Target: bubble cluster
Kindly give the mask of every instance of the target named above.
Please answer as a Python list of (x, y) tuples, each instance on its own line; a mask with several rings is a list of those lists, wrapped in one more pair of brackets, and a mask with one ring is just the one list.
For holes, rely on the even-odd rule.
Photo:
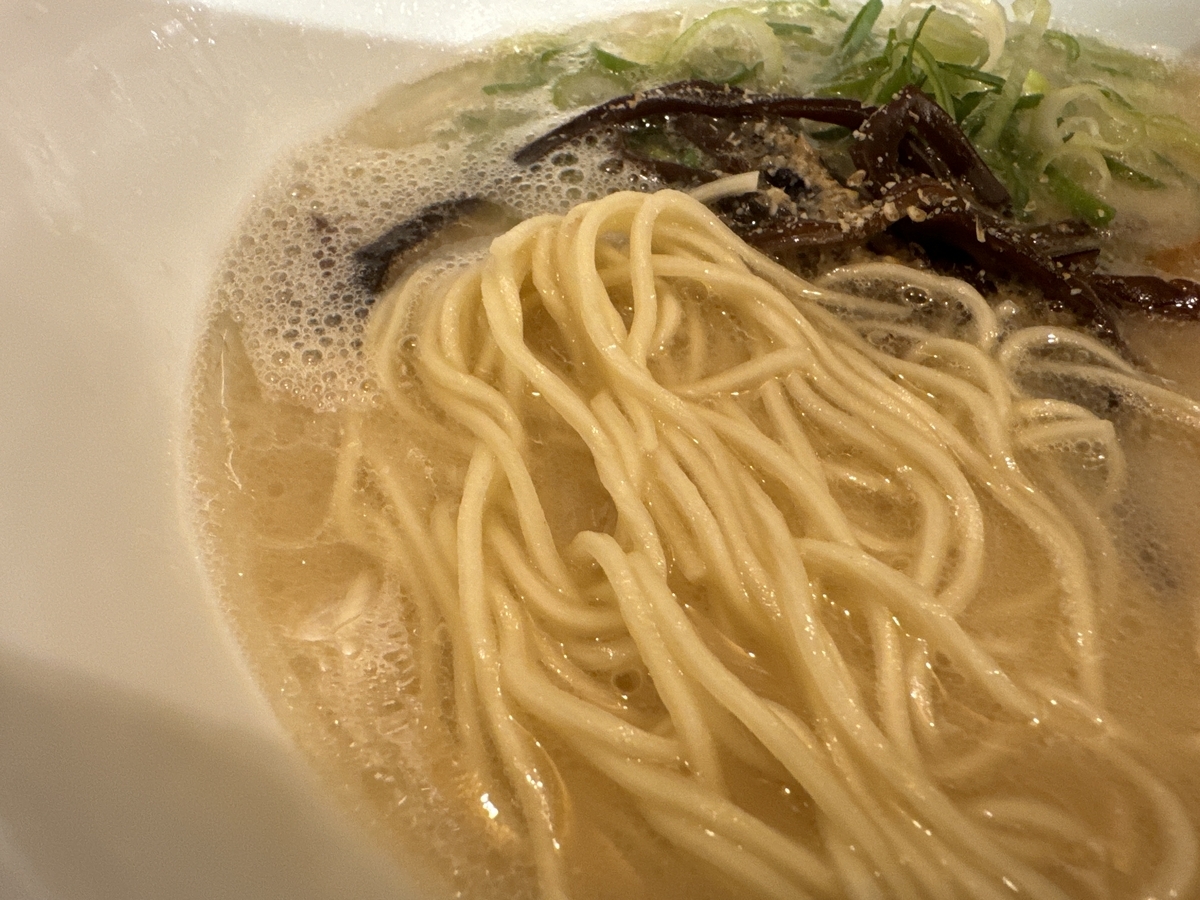
[[(238, 321), (255, 371), (266, 390), (323, 411), (371, 401), (374, 383), (363, 348), (370, 311), (377, 298), (363, 284), (354, 252), (434, 203), (474, 195), (503, 206), (520, 218), (545, 213), (563, 213), (575, 204), (621, 189), (646, 189), (653, 184), (626, 167), (598, 141), (554, 154), (550, 159), (524, 168), (510, 161), (513, 150), (554, 124), (540, 110), (543, 97), (487, 104), (496, 131), (482, 136), (476, 129), (450, 124), (423, 143), (393, 148), (394, 134), (371, 142), (372, 121), (395, 119), (397, 111), (373, 109), (333, 136), (304, 148), (275, 169), (231, 243), (215, 288), (215, 307)], [(420, 83), (387, 98), (390, 106), (415, 106), (423, 101)]]

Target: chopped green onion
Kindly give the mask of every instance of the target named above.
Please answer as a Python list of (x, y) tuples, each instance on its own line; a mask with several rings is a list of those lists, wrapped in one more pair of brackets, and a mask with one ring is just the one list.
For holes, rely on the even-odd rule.
[(1075, 214), (1094, 227), (1103, 227), (1111, 223), (1117, 212), (1114, 208), (1053, 166), (1048, 166), (1045, 171), (1052, 194)]
[(777, 36), (784, 37), (790, 37), (799, 34), (809, 35), (813, 34), (813, 28), (809, 26), (801, 24), (782, 22), (768, 21), (767, 24)]
[(866, 100), (871, 89), (883, 74), (890, 70), (890, 60), (883, 56), (878, 56), (839, 72), (839, 79), (823, 88), (821, 93), (831, 96), (849, 97), (862, 100)]
[(1109, 87), (1097, 83), (1091, 82), (1098, 88), (1103, 96), (1111, 102), (1127, 110), (1134, 111), (1135, 107), (1119, 93)]
[(879, 16), (884, 8), (882, 0), (868, 0), (856, 15), (844, 34), (839, 46), (839, 50), (843, 58), (848, 58), (854, 55), (863, 45), (869, 37)]
[(1200, 189), (1200, 181), (1191, 173), (1177, 166), (1171, 159), (1156, 151), (1153, 154), (1158, 163), (1170, 172), (1170, 174), (1184, 184), (1192, 188), (1193, 190)]
[(988, 91), (974, 91), (963, 95), (954, 97), (954, 108), (953, 112), (956, 122), (961, 123), (977, 108), (979, 104), (989, 93)]
[(1032, 67), (1032, 56), (1048, 25), (1050, 14), (1049, 0), (1031, 0), (1029, 26), (1016, 42), (1013, 62), (1009, 69), (1005, 85), (998, 95), (994, 103), (990, 104), (984, 121), (976, 136), (976, 143), (979, 148), (988, 149), (996, 147), (1005, 128), (1009, 124), (1023, 91), (1024, 83)]
[(1059, 48), (1067, 56), (1068, 62), (1074, 62), (1079, 59), (1081, 51), (1079, 41), (1072, 36), (1060, 31), (1047, 29), (1043, 35), (1043, 41), (1051, 46)]
[(1095, 38), (1080, 38), (1081, 54), (1080, 62), (1100, 71), (1126, 78), (1159, 81), (1168, 74), (1168, 67), (1162, 60), (1141, 56), (1129, 51), (1107, 45)]
[(1014, 111), (1024, 110), (1036, 108), (1044, 98), (1044, 94), (1037, 93), (1025, 94), (1018, 98), (1014, 106)]
[(720, 80), (720, 83), (731, 85), (737, 85), (756, 77), (762, 72), (764, 65), (761, 60), (750, 67), (743, 65), (736, 71)]
[(627, 92), (631, 86), (627, 80), (618, 74), (594, 68), (589, 68), (581, 71), (564, 75), (555, 82), (552, 92), (552, 100), (559, 109), (568, 109), (594, 105)]
[(977, 82), (998, 90), (1004, 88), (1005, 78), (994, 74), (982, 71), (977, 67), (939, 61), (938, 66), (943, 70), (966, 80)]
[(920, 36), (928, 21), (935, 10), (935, 6), (931, 5), (925, 11), (920, 20), (914, 33), (909, 41), (909, 48), (906, 58), (906, 62), (911, 66), (914, 57), (914, 53), (918, 45)]
[(890, 100), (905, 87), (911, 84), (921, 88), (927, 78), (924, 73), (916, 73), (906, 58), (892, 72), (879, 89), (875, 100), (879, 103), (885, 103)]
[(1200, 159), (1200, 133), (1175, 115), (1155, 115), (1145, 119), (1146, 133), (1153, 146), (1166, 150), (1172, 151), (1172, 156), (1181, 151), (1194, 159)]
[(761, 62), (762, 80), (770, 84), (778, 82), (783, 73), (783, 52), (779, 39), (763, 19), (744, 9), (732, 7), (715, 11), (694, 23), (673, 41), (662, 60), (662, 66), (667, 70), (685, 68), (694, 76), (729, 83), (730, 79), (744, 75), (744, 71)]
[(928, 85), (935, 100), (947, 113), (954, 115), (955, 111), (954, 97), (942, 77), (937, 61), (926, 47), (915, 40), (912, 48), (915, 52), (921, 68), (928, 77)]
[(1135, 169), (1107, 154), (1102, 155), (1109, 171), (1113, 177), (1142, 189), (1161, 189), (1166, 187), (1165, 183), (1153, 177)]
[(592, 51), (597, 61), (601, 66), (609, 71), (618, 73), (641, 67), (639, 63), (626, 59), (604, 50), (597, 45), (592, 45)]
[(833, 126), (809, 133), (809, 137), (817, 140), (826, 141), (835, 141), (842, 140), (850, 136), (853, 131), (849, 128), (837, 125)]

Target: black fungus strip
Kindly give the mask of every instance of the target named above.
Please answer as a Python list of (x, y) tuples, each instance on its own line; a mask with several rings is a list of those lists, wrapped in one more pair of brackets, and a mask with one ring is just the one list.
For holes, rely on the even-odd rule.
[(921, 219), (942, 212), (949, 203), (961, 208), (965, 203), (953, 185), (923, 176), (904, 180), (889, 189), (875, 203), (847, 216), (840, 222), (815, 220), (796, 217), (782, 217), (739, 235), (748, 243), (768, 253), (783, 254), (791, 250), (818, 249), (860, 246), (912, 214)]
[(769, 95), (753, 96), (736, 87), (694, 80), (679, 82), (616, 98), (593, 108), (570, 120), (521, 148), (512, 157), (520, 165), (530, 165), (572, 140), (597, 130), (625, 124), (653, 116), (693, 114), (720, 119), (749, 119), (769, 117), (800, 118), (851, 128), (858, 128), (873, 110), (854, 100), (838, 98), (806, 98)]
[(642, 155), (627, 151), (623, 151), (624, 158), (635, 164), (645, 172), (652, 174), (665, 183), (687, 189), (714, 181), (720, 176), (713, 172), (662, 159)]
[(1077, 274), (1053, 259), (1042, 254), (1030, 238), (996, 214), (972, 204), (967, 198), (958, 197), (926, 210), (920, 206), (917, 216), (908, 214), (889, 229), (896, 235), (919, 244), (928, 252), (937, 252), (939, 245), (952, 248), (968, 258), (980, 269), (1002, 279), (1014, 279), (1037, 288), (1051, 307), (1071, 315), (1077, 323), (1121, 350), (1125, 350), (1111, 310), (1096, 293), (1087, 276)]
[(1083, 250), (1063, 252), (1049, 256), (1058, 266), (1076, 275), (1090, 275), (1096, 272), (1099, 263), (1100, 253), (1099, 248), (1091, 248)]
[(1185, 279), (1166, 280), (1155, 276), (1135, 276), (1093, 275), (1089, 280), (1101, 300), (1120, 310), (1143, 312), (1169, 319), (1192, 321), (1200, 321), (1200, 283)]
[(836, 222), (795, 217), (787, 217), (760, 224), (738, 233), (746, 242), (765, 253), (776, 256), (787, 256), (797, 251), (830, 250), (860, 245), (884, 228), (872, 229), (875, 220), (870, 220), (861, 227), (848, 230)]
[(412, 217), (394, 226), (370, 243), (355, 251), (354, 258), (358, 268), (358, 278), (361, 285), (373, 294), (382, 290), (386, 283), (388, 270), (394, 260), (456, 222), (483, 209), (489, 203), (476, 195), (440, 201), (425, 207)]
[[(897, 154), (899, 165), (891, 172), (875, 173), (879, 177), (883, 177), (885, 185), (888, 179), (899, 181), (902, 177), (901, 172), (925, 174), (943, 181), (953, 180), (955, 176), (946, 162), (924, 142), (909, 135), (905, 135), (899, 146)], [(875, 185), (874, 179), (865, 183), (869, 189)], [(855, 154), (855, 163), (861, 162)]]
[[(918, 88), (909, 86), (881, 108), (868, 107), (852, 100), (750, 95), (738, 88), (689, 80), (618, 98), (585, 112), (525, 146), (513, 156), (517, 163), (529, 165), (570, 141), (590, 133), (657, 116), (673, 117), (672, 126), (723, 170), (734, 173), (752, 167), (729, 147), (727, 121), (781, 118), (807, 119), (857, 130), (851, 158), (867, 177), (862, 192), (874, 200), (836, 222), (811, 219), (789, 212), (761, 214), (749, 199), (722, 216), (741, 237), (764, 252), (786, 258), (808, 251), (842, 250), (867, 243), (885, 232), (920, 246), (929, 256), (964, 261), (979, 279), (1013, 279), (1039, 289), (1049, 307), (1067, 314), (1118, 349), (1127, 352), (1116, 326), (1115, 314), (1128, 310), (1200, 321), (1200, 283), (1143, 276), (1118, 276), (1097, 274), (1098, 250), (1093, 229), (1086, 223), (1071, 221), (1033, 228), (1020, 225), (1005, 213), (1011, 197), (952, 118)], [(617, 129), (616, 144), (628, 161), (672, 184), (696, 184), (722, 174), (636, 155)], [(802, 191), (803, 182), (782, 186)]]
[(1080, 324), (1115, 346), (1123, 347), (1110, 309), (1088, 280), (1040, 252), (1032, 238), (990, 210), (986, 210), (962, 195), (954, 185), (922, 175), (897, 183), (858, 216), (839, 223), (792, 218), (777, 220), (740, 234), (748, 243), (769, 254), (784, 256), (798, 251), (838, 249), (862, 245), (886, 231), (918, 245), (935, 256), (949, 248), (968, 259), (977, 269), (993, 273), (996, 277), (1016, 279), (1039, 289), (1051, 307), (1068, 313)]
[(1078, 219), (1069, 219), (1044, 225), (1030, 226), (1021, 226), (1021, 232), (1026, 235), (1041, 254), (1062, 262), (1069, 259), (1098, 256), (1100, 247), (1095, 229), (1085, 221)]
[(1008, 191), (992, 172), (951, 116), (917, 87), (909, 85), (883, 106), (873, 111), (858, 130), (852, 156), (856, 164), (879, 191), (889, 182), (900, 180), (900, 153), (902, 145), (915, 134), (921, 143), (909, 151), (911, 157), (924, 161), (925, 174), (944, 179), (948, 174), (967, 182), (981, 204), (994, 209), (1003, 209), (1010, 201)]

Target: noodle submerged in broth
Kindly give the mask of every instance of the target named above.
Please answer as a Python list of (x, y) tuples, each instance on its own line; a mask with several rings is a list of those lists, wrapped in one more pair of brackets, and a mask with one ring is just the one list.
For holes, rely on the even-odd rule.
[[(1195, 622), (1200, 585), (1187, 533), (1199, 501), (1200, 405), (1084, 331), (1042, 320), (1017, 292), (992, 296), (901, 256), (854, 252), (799, 274), (748, 246), (701, 201), (614, 162), (602, 142), (580, 142), (532, 172), (508, 161), (546, 116), (495, 87), (495, 64), (480, 61), (399, 92), (283, 166), (231, 248), (199, 359), (195, 401), (196, 492), (219, 591), (266, 691), (310, 758), (381, 837), (443, 890), (481, 897), (1191, 897), (1200, 889), (1200, 669)], [(488, 204), (396, 261), (378, 298), (361, 283), (354, 252), (433, 201), (472, 196)], [(458, 105), (488, 122), (481, 133), (442, 117)], [(1129, 324), (1134, 346), (1162, 345), (1148, 325)]]

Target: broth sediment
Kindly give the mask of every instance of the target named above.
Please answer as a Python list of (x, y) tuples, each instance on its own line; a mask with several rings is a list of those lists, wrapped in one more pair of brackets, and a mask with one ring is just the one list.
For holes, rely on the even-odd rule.
[[(470, 67), (439, 81), (450, 93), (431, 92), (429, 126), (406, 147), (385, 147), (387, 109), (409, 110), (425, 102), (423, 87), (404, 89), (339, 135), (321, 142), (286, 163), (235, 241), (198, 360), (195, 427), (197, 494), (222, 599), (274, 705), (314, 763), (385, 840), (426, 861), (450, 890), (483, 897), (536, 896), (537, 878), (524, 823), (507, 790), (493, 797), (445, 738), (457, 725), (453, 697), (423, 706), (422, 682), (452, 679), (452, 653), (432, 660), (416, 648), (444, 640), (443, 628), (385, 565), (329, 526), (329, 509), (348, 427), (367, 428), (402, 479), (424, 495), (433, 546), (454, 546), (453, 518), (468, 460), (438, 453), (438, 445), (396, 426), (367, 348), (374, 304), (355, 282), (349, 252), (429, 200), (470, 191), (504, 199), (523, 216), (555, 211), (637, 184), (576, 153), (531, 176), (505, 162), (512, 149), (541, 127), (515, 100), (488, 104), (493, 116), (526, 121), (486, 148), (439, 130), (448, 95), (472, 97), (490, 74)], [(1200, 683), (1194, 622), (1200, 587), (1187, 542), (1200, 448), (1188, 428), (1131, 412), (1116, 421), (1132, 478), (1106, 524), (1117, 538), (1119, 582), (1098, 611), (1097, 644), (1103, 656), (1108, 715), (1138, 737), (1138, 757), (1182, 802), (1194, 824), (1200, 811), (1195, 771), (1200, 743)], [(571, 809), (563, 854), (572, 897), (736, 897), (739, 889), (724, 872), (662, 838), (623, 793), (550, 728), (537, 728), (537, 738), (554, 764)], [(944, 781), (957, 803), (1010, 792), (1045, 798), (1092, 826), (1105, 845), (1081, 850), (1064, 837), (1061, 864), (1048, 866), (1050, 879), (1071, 886), (1070, 868), (1094, 866), (1117, 896), (1132, 896), (1156, 864), (1155, 829), (1129, 785), (1105, 784), (1103, 768), (1070, 740), (1013, 724), (1013, 746), (982, 783)], [(1071, 655), (1055, 605), (1030, 603), (1031, 616), (1015, 629), (994, 615), (1018, 589), (1031, 593), (1050, 567), (999, 507), (984, 499), (989, 535), (983, 590), (961, 617), (966, 632), (991, 636), (1001, 657), (1004, 639), (1024, 638), (1043, 675), (1073, 681)], [(613, 511), (585, 446), (568, 430), (535, 431), (545, 412), (533, 402), (529, 467), (555, 537), (613, 529)], [(721, 758), (731, 792), (756, 816), (804, 845), (821, 841), (814, 804), (791, 779), (770, 777), (732, 758)], [(846, 658), (871, 670), (871, 633), (856, 606), (830, 588), (821, 619)], [(953, 665), (934, 660), (948, 700), (941, 723), (948, 746), (960, 750), (984, 732), (978, 714), (954, 698), (979, 697)], [(766, 696), (778, 695), (788, 663), (767, 646), (738, 650), (709, 635), (712, 649)], [(611, 676), (631, 721), (655, 721), (662, 704), (641, 666)], [(699, 313), (726, 348), (713, 350), (714, 370), (736, 361), (749, 323), (719, 306)], [(847, 492), (844, 501), (858, 519), (891, 511), (896, 533), (912, 529), (911, 509)], [(448, 278), (482, 255), (485, 244), (475, 240), (444, 256), (440, 271)], [(526, 338), (534, 344), (554, 329), (531, 319)], [(805, 700), (780, 694), (774, 699), (802, 710)], [(703, 612), (703, 595), (683, 596)], [(566, 484), (572, 492), (553, 495), (546, 488)], [(1006, 838), (1020, 846), (1020, 828)]]

